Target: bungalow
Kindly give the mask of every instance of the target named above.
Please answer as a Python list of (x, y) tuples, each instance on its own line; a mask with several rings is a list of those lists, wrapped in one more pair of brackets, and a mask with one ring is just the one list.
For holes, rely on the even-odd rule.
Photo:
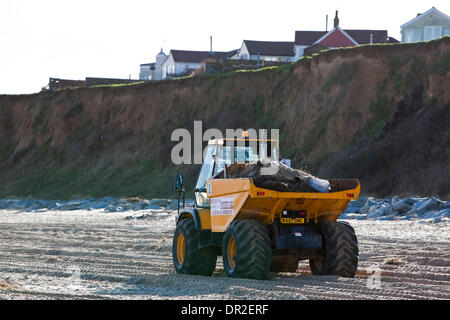
[(155, 63), (148, 63), (146, 64), (141, 64), (140, 67), (139, 80), (151, 80), (152, 78), (152, 73), (155, 69)]
[(162, 79), (165, 79), (184, 75), (199, 68), (203, 66), (206, 61), (210, 59), (217, 60), (221, 61), (228, 58), (236, 53), (236, 51), (225, 52), (211, 51), (198, 51), (176, 50), (171, 50), (168, 56), (167, 56), (162, 64)]
[(103, 86), (118, 84), (128, 84), (140, 82), (140, 80), (132, 79), (103, 78), (90, 77), (86, 77), (85, 80), (73, 80), (54, 78), (50, 78), (49, 83), (46, 87), (42, 88), (44, 90), (42, 91), (49, 90), (53, 91), (71, 88), (85, 87), (98, 86), (105, 85)]
[(434, 7), (421, 14), (420, 13), (413, 19), (401, 25), (401, 32), (402, 42), (406, 42), (408, 43), (412, 42), (427, 41), (439, 38), (443, 36), (450, 36), (450, 17), (445, 14)]
[(285, 42), (263, 41), (244, 40), (238, 52), (232, 59), (255, 60), (259, 59), (265, 61), (290, 62), (294, 61), (295, 57), (294, 42)]
[(397, 43), (398, 41), (392, 37), (388, 37), (388, 34), (386, 30), (344, 30), (339, 25), (338, 11), (336, 11), (336, 15), (334, 21), (334, 28), (329, 31), (296, 31), (295, 36), (295, 41), (294, 45), (295, 51), (295, 59), (297, 59), (304, 55), (305, 49), (314, 46), (320, 45), (324, 47), (331, 48), (347, 47), (356, 46), (364, 44), (387, 43)]
[(83, 80), (74, 80), (55, 78), (49, 78), (49, 82), (48, 86), (44, 87), (43, 90), (48, 90), (46, 89), (53, 91), (71, 88), (85, 87), (85, 81)]

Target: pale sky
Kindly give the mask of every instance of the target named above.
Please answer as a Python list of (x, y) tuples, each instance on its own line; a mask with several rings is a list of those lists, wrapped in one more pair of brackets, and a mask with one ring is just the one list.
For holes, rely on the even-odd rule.
[(162, 46), (167, 54), (170, 49), (189, 50), (209, 50), (209, 36), (213, 35), (213, 51), (228, 51), (239, 48), (243, 40), (294, 41), (295, 30), (325, 30), (325, 15), (329, 16), (328, 30), (332, 27), (335, 10), (339, 10), (340, 26), (344, 29), (387, 29), (389, 35), (400, 40), (400, 25), (433, 6), (450, 16), (450, 0), (371, 0), (320, 0), (312, 1), (274, 0), (270, 1), (234, 0), (220, 1), (210, 0), (174, 1), (104, 0), (0, 0), (0, 94), (35, 93), (48, 84), (49, 77), (69, 79), (83, 79), (87, 77), (138, 78), (140, 64), (152, 62)]

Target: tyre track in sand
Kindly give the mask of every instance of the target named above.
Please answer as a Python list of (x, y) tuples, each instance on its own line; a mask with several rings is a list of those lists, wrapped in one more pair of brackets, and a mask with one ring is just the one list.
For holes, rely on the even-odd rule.
[[(417, 234), (421, 229), (414, 225), (389, 221), (350, 221), (357, 233), (360, 246), (360, 262), (356, 278), (352, 279), (329, 276), (312, 276), (306, 263), (301, 262), (297, 273), (287, 273), (273, 274), (271, 279), (266, 281), (227, 278), (224, 274), (220, 257), (213, 277), (181, 275), (175, 273), (172, 263), (171, 247), (174, 224), (173, 215), (157, 215), (140, 220), (125, 220), (126, 214), (85, 212), (80, 215), (78, 224), (76, 215), (66, 212), (72, 223), (64, 223), (60, 213), (46, 212), (44, 222), (40, 214), (0, 212), (0, 281), (13, 284), (8, 290), (0, 286), (0, 298), (51, 299), (364, 299), (450, 299), (450, 276), (448, 246), (450, 236), (437, 237), (435, 232), (446, 232), (442, 225), (436, 226), (436, 230), (427, 225), (422, 238)], [(371, 286), (368, 280), (374, 277), (371, 270), (374, 266), (379, 269), (379, 288)], [(384, 259), (394, 257), (401, 258), (401, 264), (387, 264)], [(402, 232), (408, 235), (412, 228), (415, 233), (412, 238), (401, 238), (394, 234)], [(386, 223), (391, 225), (395, 233), (390, 237)], [(100, 222), (104, 216), (105, 224)], [(426, 233), (433, 233), (433, 238)]]

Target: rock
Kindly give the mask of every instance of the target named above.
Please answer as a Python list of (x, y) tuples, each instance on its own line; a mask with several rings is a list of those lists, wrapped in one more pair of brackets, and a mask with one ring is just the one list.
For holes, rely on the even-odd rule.
[(344, 213), (360, 213), (360, 209), (363, 207), (363, 203), (357, 200), (351, 200), (347, 206), (344, 211)]
[(174, 204), (172, 204), (166, 207), (166, 209), (171, 210), (176, 210), (178, 207), (176, 203)]
[(338, 218), (341, 219), (357, 219), (362, 216), (361, 214), (357, 213), (344, 213)]
[(131, 197), (123, 199), (123, 201), (128, 202), (143, 202), (147, 201), (147, 200), (136, 197)]
[(166, 207), (172, 204), (172, 200), (166, 199), (153, 199), (148, 203), (151, 205), (162, 207)]
[(403, 202), (411, 206), (413, 206), (416, 202), (417, 201), (416, 198), (407, 197), (401, 200), (403, 201)]
[(148, 204), (147, 203), (139, 202), (137, 203), (133, 203), (131, 207), (131, 210), (135, 211), (144, 210), (147, 206)]
[(400, 214), (405, 213), (411, 210), (412, 208), (412, 204), (410, 199), (406, 198), (401, 200), (396, 197), (394, 197), (391, 202), (392, 209), (394, 212), (398, 212)]
[(96, 200), (98, 201), (93, 201), (89, 203), (89, 209), (103, 209), (107, 207), (110, 203), (104, 200)]
[(450, 209), (443, 209), (441, 210), (435, 210), (424, 213), (420, 218), (423, 219), (439, 218), (444, 217), (450, 217)]
[(119, 205), (119, 206), (110, 205), (104, 209), (107, 212), (121, 212), (125, 211), (124, 207), (123, 207)]
[(381, 208), (371, 207), (368, 213), (367, 214), (367, 218), (370, 219), (374, 219), (383, 216), (384, 210)]
[(156, 210), (161, 209), (161, 206), (157, 205), (148, 205), (150, 206), (146, 206), (145, 209), (148, 210)]
[(378, 204), (380, 205), (370, 207), (370, 208), (367, 214), (367, 218), (372, 219), (388, 215), (390, 212), (391, 214), (391, 207), (390, 205), (385, 203)]
[(364, 205), (360, 210), (360, 213), (363, 214), (367, 214), (369, 211), (371, 207), (376, 206), (380, 203), (373, 198), (372, 197), (368, 197)]
[(391, 215), (387, 216), (383, 216), (375, 218), (374, 220), (386, 221), (390, 221), (395, 219), (395, 216)]
[(450, 207), (440, 210), (441, 216), (444, 217), (450, 218)]
[(450, 201), (445, 202), (444, 204), (442, 204), (440, 209), (450, 209)]
[(413, 215), (422, 215), (427, 212), (439, 209), (440, 207), (444, 202), (440, 200), (435, 197), (431, 197), (431, 198), (426, 199), (416, 202), (413, 207), (408, 213), (408, 215), (412, 214)]

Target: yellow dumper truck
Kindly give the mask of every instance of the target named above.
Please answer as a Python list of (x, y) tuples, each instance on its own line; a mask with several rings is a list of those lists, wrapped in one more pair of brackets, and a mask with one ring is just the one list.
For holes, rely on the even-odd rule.
[[(328, 192), (283, 192), (255, 186), (253, 177), (239, 178), (227, 178), (226, 170), (229, 165), (236, 162), (252, 162), (261, 158), (262, 154), (272, 161), (279, 161), (278, 140), (256, 140), (252, 147), (247, 139), (242, 139), (217, 139), (209, 141), (204, 160), (195, 188), (195, 206), (189, 208), (183, 203), (179, 206), (173, 242), (173, 262), (177, 273), (211, 276), (215, 269), (218, 256), (222, 256), (224, 270), (227, 276), (254, 279), (267, 279), (271, 272), (296, 272), (299, 261), (308, 259), (312, 273), (316, 275), (337, 275), (345, 277), (355, 277), (358, 261), (358, 247), (356, 234), (350, 224), (336, 221), (349, 202), (357, 198), (360, 191), (359, 180), (328, 180), (330, 187)], [(184, 199), (183, 177), (178, 174), (175, 178), (175, 188)]]

